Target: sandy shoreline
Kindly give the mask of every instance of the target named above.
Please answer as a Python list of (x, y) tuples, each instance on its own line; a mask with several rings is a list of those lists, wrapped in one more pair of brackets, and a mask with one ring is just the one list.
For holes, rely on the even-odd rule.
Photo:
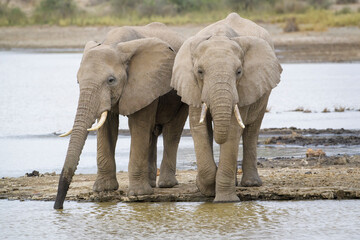
[[(273, 129), (262, 129), (260, 133), (259, 144), (265, 145), (269, 144), (270, 148), (275, 145), (284, 145), (289, 146), (293, 145), (315, 147), (314, 151), (307, 150), (306, 157), (275, 157), (258, 159), (259, 174), (263, 182), (263, 186), (254, 188), (237, 187), (237, 194), (241, 200), (294, 200), (317, 199), (360, 199), (360, 154), (350, 155), (339, 154), (330, 156), (319, 150), (323, 146), (337, 146), (341, 148), (360, 145), (360, 130), (326, 129), (321, 130), (313, 129), (281, 128)], [(92, 188), (96, 178), (96, 174), (76, 174), (72, 182), (66, 199), (71, 201), (88, 202), (110, 201), (115, 202), (152, 202), (175, 201), (190, 201), (197, 202), (212, 201), (213, 198), (203, 196), (198, 190), (195, 184), (196, 170), (177, 170), (179, 185), (173, 188), (155, 188), (153, 195), (133, 197), (127, 197), (128, 177), (127, 172), (117, 172), (117, 178), (119, 185), (119, 190), (113, 192), (93, 193)], [(19, 200), (37, 200), (54, 201), (57, 190), (59, 175), (40, 172), (40, 176), (30, 177), (8, 177), (0, 179), (0, 199)], [(238, 173), (238, 181), (241, 180), (241, 169)]]
[[(360, 199), (360, 155), (351, 156), (343, 155), (344, 156), (324, 157), (294, 158), (270, 159), (259, 159), (259, 173), (264, 185), (256, 188), (236, 187), (237, 194), (242, 201), (253, 200), (294, 200), (317, 199)], [(198, 190), (195, 184), (196, 174), (196, 170), (176, 171), (179, 185), (173, 188), (154, 188), (154, 195), (149, 195), (134, 197), (127, 197), (126, 193), (128, 185), (128, 179), (126, 171), (117, 173), (117, 178), (120, 186), (119, 190), (111, 192), (95, 193), (92, 190), (92, 186), (96, 178), (96, 174), (81, 174), (75, 175), (70, 187), (66, 200), (82, 202), (100, 202), (104, 201), (117, 202), (162, 202), (166, 201), (191, 202), (201, 202), (212, 201), (213, 197), (205, 197)], [(0, 179), (0, 199), (19, 200), (37, 200), (54, 201), (56, 194), (59, 175), (50, 174), (46, 174), (39, 177), (30, 177), (6, 178)], [(239, 171), (238, 180), (241, 180), (241, 171)]]
[[(281, 62), (285, 63), (300, 62), (347, 62), (360, 61), (360, 28), (354, 27), (332, 28), (323, 32), (307, 32), (283, 33), (282, 29), (276, 25), (268, 24), (263, 26), (271, 33), (275, 46), (277, 55)], [(60, 49), (58, 50), (71, 49), (81, 52), (86, 42), (90, 40), (101, 42), (108, 31), (115, 27), (81, 27), (71, 26), (67, 27), (47, 26), (30, 26), (26, 27), (0, 27), (0, 49), (8, 50), (13, 49), (31, 48), (36, 49)], [(187, 38), (195, 34), (206, 25), (187, 25), (183, 26), (169, 26), (175, 31)]]

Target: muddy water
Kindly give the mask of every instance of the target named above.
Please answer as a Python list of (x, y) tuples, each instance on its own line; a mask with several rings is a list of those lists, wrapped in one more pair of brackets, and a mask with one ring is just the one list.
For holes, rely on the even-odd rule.
[(66, 210), (58, 211), (52, 209), (52, 202), (24, 202), (0, 200), (0, 217), (1, 239), (102, 239), (122, 238), (129, 239), (256, 239), (264, 238), (271, 239), (355, 239), (359, 237), (360, 226), (358, 222), (360, 215), (359, 200), (329, 201), (258, 202), (245, 202), (233, 204), (193, 203), (99, 203), (80, 203), (70, 202), (66, 204)]

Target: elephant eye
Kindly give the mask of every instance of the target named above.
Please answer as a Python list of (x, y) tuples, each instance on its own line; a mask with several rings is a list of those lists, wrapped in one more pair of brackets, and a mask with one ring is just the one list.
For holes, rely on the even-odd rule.
[(107, 79), (107, 83), (110, 85), (112, 85), (116, 82), (116, 78), (112, 76), (111, 76)]
[(198, 70), (198, 74), (203, 75), (204, 72), (202, 68), (198, 68), (197, 72)]
[(237, 71), (237, 74), (238, 76), (241, 75), (242, 71), (240, 67)]

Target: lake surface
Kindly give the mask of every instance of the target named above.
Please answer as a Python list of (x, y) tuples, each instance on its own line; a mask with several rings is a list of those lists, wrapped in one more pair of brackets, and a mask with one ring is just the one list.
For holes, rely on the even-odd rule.
[(66, 203), (66, 209), (58, 211), (52, 209), (53, 202), (15, 201), (0, 200), (0, 217), (1, 234), (0, 239), (118, 239), (122, 238), (129, 239), (265, 239), (358, 239), (360, 230), (359, 222), (360, 216), (359, 200), (344, 200), (340, 201), (330, 200), (306, 201), (279, 201), (263, 202), (259, 201), (221, 204), (203, 203), (82, 203), (70, 202)]
[[(358, 239), (360, 228), (358, 222), (360, 215), (359, 200), (341, 201), (245, 202), (233, 204), (191, 203), (84, 203), (68, 202), (64, 211), (53, 211), (53, 202), (15, 201), (0, 200), (0, 239), (64, 239), (68, 238), (83, 239), (95, 238), (108, 239), (113, 238), (140, 239), (254, 239), (264, 238), (277, 239)], [(76, 82), (76, 75), (82, 55), (78, 53), (57, 53), (0, 51), (0, 177), (17, 177), (36, 169), (42, 173), (55, 171), (59, 173), (63, 164), (69, 139), (56, 137), (53, 133), (65, 132), (72, 127), (77, 105), (78, 89)], [(269, 103), (270, 112), (266, 114), (262, 127), (335, 128), (360, 129), (360, 69), (360, 63), (348, 64), (283, 64), (282, 81), (272, 94)], [(89, 136), (83, 151), (77, 173), (96, 173), (96, 136)], [(260, 146), (258, 150), (258, 157), (289, 156), (305, 156), (306, 147), (298, 146)], [(192, 137), (183, 137), (180, 142), (177, 169), (196, 169)], [(128, 136), (119, 136), (116, 152), (117, 170), (127, 170), (130, 141)], [(340, 153), (359, 154), (357, 147), (329, 146), (323, 148), (328, 155)], [(127, 129), (127, 117), (120, 117), (120, 128)], [(350, 110), (343, 112), (334, 112), (335, 107), (344, 107)], [(162, 155), (162, 138), (159, 139), (158, 156)], [(312, 113), (293, 112), (296, 108), (302, 108)], [(325, 108), (329, 109), (331, 113), (321, 113)], [(215, 145), (215, 156), (219, 147)], [(239, 159), (243, 158), (239, 152)]]

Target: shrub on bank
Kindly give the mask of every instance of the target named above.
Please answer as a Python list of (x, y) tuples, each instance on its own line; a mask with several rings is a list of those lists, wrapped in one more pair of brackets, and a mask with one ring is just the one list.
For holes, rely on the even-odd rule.
[(12, 8), (6, 7), (8, 6), (4, 4), (0, 4), (0, 26), (9, 25), (9, 26), (18, 25), (23, 25), (27, 23), (27, 18), (25, 14), (21, 9), (17, 8)]

